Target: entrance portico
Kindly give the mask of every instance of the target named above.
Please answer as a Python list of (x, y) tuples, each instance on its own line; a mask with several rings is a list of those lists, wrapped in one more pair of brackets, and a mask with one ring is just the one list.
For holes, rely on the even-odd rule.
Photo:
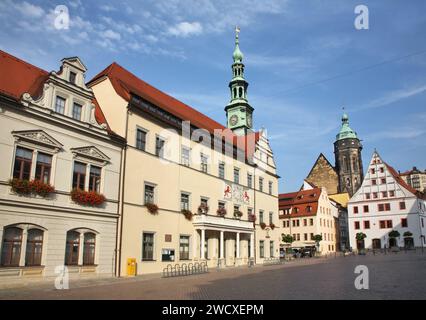
[(217, 266), (221, 267), (228, 266), (237, 266), (247, 264), (249, 258), (254, 258), (254, 228), (252, 222), (236, 219), (232, 219), (221, 217), (201, 214), (193, 217), (194, 232), (193, 243), (194, 260), (207, 260), (210, 267)]

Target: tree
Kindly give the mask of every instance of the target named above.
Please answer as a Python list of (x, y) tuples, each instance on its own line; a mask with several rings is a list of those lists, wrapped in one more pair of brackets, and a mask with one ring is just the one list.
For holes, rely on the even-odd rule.
[(356, 240), (360, 241), (364, 240), (367, 236), (365, 233), (361, 232), (360, 232), (356, 234)]
[(319, 244), (319, 242), (323, 240), (322, 235), (318, 234), (316, 235), (314, 235), (312, 239), (313, 240), (318, 244)]
[(400, 233), (396, 230), (391, 230), (393, 231), (389, 232), (389, 237), (392, 238), (396, 238), (400, 237)]
[(292, 236), (288, 234), (282, 234), (282, 240), (284, 243), (291, 244), (293, 241), (294, 243), (294, 240)]

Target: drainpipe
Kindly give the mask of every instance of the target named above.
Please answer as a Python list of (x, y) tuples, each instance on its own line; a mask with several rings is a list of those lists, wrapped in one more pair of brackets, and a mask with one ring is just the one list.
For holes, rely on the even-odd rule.
[(117, 260), (118, 266), (118, 271), (116, 275), (119, 277), (121, 276), (121, 269), (122, 247), (122, 242), (123, 220), (124, 203), (125, 185), (126, 164), (127, 152), (127, 148), (128, 128), (128, 124), (130, 109), (129, 111), (130, 106), (128, 104), (126, 115), (125, 134), (125, 138), (126, 144), (124, 148), (122, 153), (121, 166), (121, 170), (120, 193), (121, 191), (120, 198), (120, 202), (119, 215), (120, 227), (119, 225), (120, 230), (119, 235), (117, 232), (117, 240), (118, 256)]

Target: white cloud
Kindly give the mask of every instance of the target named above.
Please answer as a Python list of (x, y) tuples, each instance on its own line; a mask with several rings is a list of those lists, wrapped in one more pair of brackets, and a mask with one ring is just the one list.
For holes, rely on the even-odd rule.
[(202, 25), (198, 22), (191, 22), (193, 23), (187, 22), (181, 22), (172, 27), (169, 28), (168, 31), (169, 34), (179, 37), (187, 37), (191, 35), (198, 35), (202, 33), (203, 29)]
[(115, 11), (116, 9), (116, 8), (110, 5), (106, 4), (102, 5), (99, 8), (104, 11), (108, 12)]
[(366, 103), (360, 107), (356, 109), (357, 111), (367, 109), (382, 107), (396, 102), (400, 100), (408, 98), (422, 93), (426, 91), (426, 84), (421, 86), (413, 87), (394, 91), (390, 92), (379, 98), (370, 101)]
[(105, 38), (113, 40), (120, 40), (121, 38), (121, 37), (120, 33), (114, 31), (110, 29), (107, 30), (102, 33), (102, 34)]
[(35, 18), (39, 18), (43, 16), (45, 13), (44, 9), (36, 5), (31, 4), (25, 1), (24, 2), (17, 4), (14, 5), (17, 10), (23, 15), (27, 17)]

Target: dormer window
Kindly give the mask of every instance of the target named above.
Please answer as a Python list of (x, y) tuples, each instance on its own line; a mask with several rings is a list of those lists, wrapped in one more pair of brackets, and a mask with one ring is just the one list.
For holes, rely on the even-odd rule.
[(82, 109), (82, 105), (78, 104), (79, 103), (75, 103), (73, 104), (72, 117), (75, 119), (80, 121), (81, 119)]
[(74, 84), (76, 83), (76, 77), (78, 75), (74, 72), (70, 71), (69, 78), (69, 82), (70, 82)]
[(56, 97), (55, 108), (55, 112), (63, 114), (65, 113), (65, 105), (66, 99), (63, 98), (59, 96)]

